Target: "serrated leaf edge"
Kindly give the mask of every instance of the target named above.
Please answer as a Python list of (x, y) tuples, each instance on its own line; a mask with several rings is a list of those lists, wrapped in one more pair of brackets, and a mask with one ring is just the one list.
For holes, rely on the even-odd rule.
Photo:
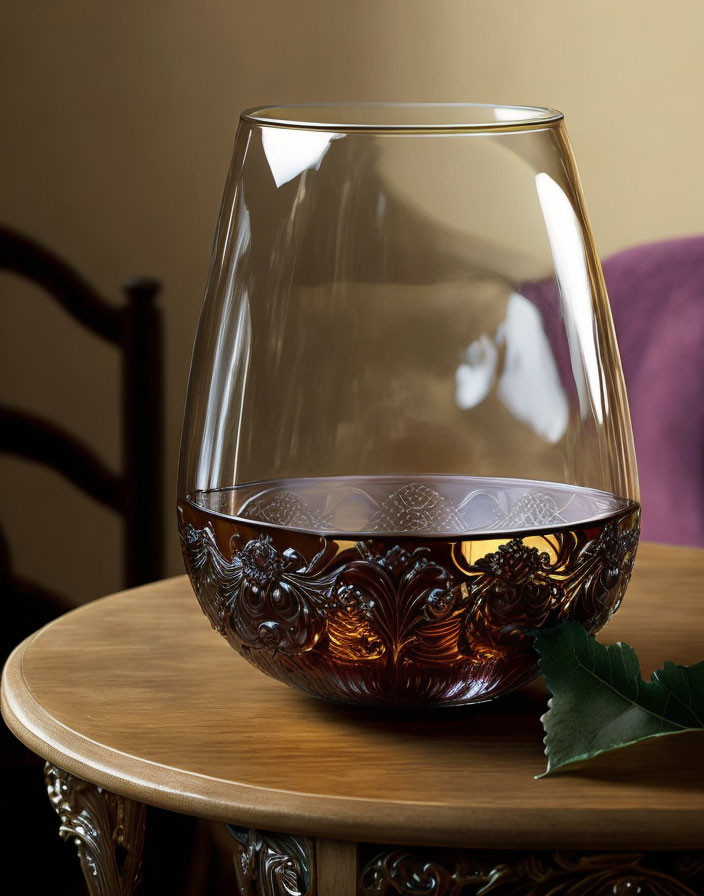
[[(606, 749), (596, 750), (577, 755), (573, 758), (553, 765), (547, 751), (547, 746), (543, 751), (548, 760), (548, 765), (545, 771), (538, 775), (534, 776), (535, 781), (544, 778), (563, 768), (570, 767), (604, 754), (614, 752), (633, 745), (662, 737), (669, 737), (703, 730), (699, 728), (686, 727), (676, 731), (670, 731), (658, 732), (635, 739), (623, 742)], [(552, 701), (552, 696), (548, 701), (548, 710), (539, 718), (545, 728), (543, 720), (550, 710)], [(543, 744), (546, 744), (547, 734), (543, 739)]]
[[(545, 733), (543, 740), (544, 754), (548, 761), (546, 771), (534, 776), (534, 780), (545, 778), (562, 768), (574, 766), (608, 752), (612, 752), (657, 738), (704, 730), (698, 727), (681, 726), (680, 730), (658, 732), (614, 745), (610, 748), (590, 751), (553, 765), (548, 753), (547, 742), (548, 734), (545, 721), (552, 708), (554, 693), (543, 670), (542, 654), (538, 653), (538, 664), (545, 678), (546, 684), (551, 694), (547, 704), (547, 711), (539, 718)], [(668, 666), (683, 668), (691, 668), (699, 663), (686, 666), (667, 660), (656, 670), (651, 675), (648, 681), (643, 678), (640, 660), (634, 648), (625, 641), (618, 641), (611, 645), (604, 645), (597, 641), (595, 635), (582, 626), (579, 627), (601, 647), (606, 648), (610, 646), (624, 647), (632, 651), (638, 662), (638, 679), (643, 684), (653, 683), (656, 676)], [(580, 625), (571, 620), (553, 628), (542, 632), (534, 632), (535, 636), (557, 631), (565, 626)], [(632, 700), (631, 705), (640, 708), (644, 712), (656, 718), (664, 718)], [(623, 696), (617, 689), (599, 679), (601, 683), (618, 695)], [(592, 674), (591, 670), (578, 660), (580, 666)]]

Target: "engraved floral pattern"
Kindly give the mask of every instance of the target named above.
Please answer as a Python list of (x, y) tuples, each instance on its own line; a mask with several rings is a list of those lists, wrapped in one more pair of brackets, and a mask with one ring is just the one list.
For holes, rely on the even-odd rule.
[(325, 547), (308, 562), (292, 548), (279, 553), (273, 546), (270, 537), (263, 534), (239, 547), (233, 538), (233, 557), (229, 562), (220, 553), (212, 527), (198, 530), (190, 523), (183, 526), (182, 537), (187, 567), (201, 604), (215, 629), (248, 648), (267, 648), (275, 652), (294, 654), (310, 650), (314, 647), (325, 629), (325, 616), (323, 608), (336, 573), (322, 573), (320, 562), (325, 552)]
[(572, 578), (574, 618), (592, 630), (600, 629), (620, 605), (631, 576), (639, 535), (638, 519), (635, 525), (628, 528), (621, 528), (613, 521), (608, 522), (596, 540), (586, 544), (579, 555), (576, 573)]
[(389, 532), (462, 531), (465, 525), (461, 514), (450, 501), (436, 490), (423, 483), (409, 483), (397, 489), (384, 499), (369, 520), (368, 528), (370, 532)]
[(468, 649), (480, 656), (488, 649), (505, 648), (518, 641), (527, 634), (550, 623), (556, 623), (570, 601), (566, 592), (567, 580), (556, 574), (565, 560), (561, 548), (562, 537), (559, 533), (554, 540), (558, 548), (552, 559), (548, 552), (525, 544), (521, 539), (515, 538), (478, 560), (469, 570), (473, 601), (473, 606), (468, 617), (465, 633)]
[[(562, 601), (564, 590), (562, 584), (551, 578), (552, 566), (549, 553), (524, 544), (521, 539), (513, 539), (499, 547), (498, 551), (488, 554), (477, 562), (474, 568), (479, 572), (481, 580), (492, 583), (491, 611), (495, 616), (512, 617), (519, 606), (523, 617), (535, 627), (541, 626), (552, 608)], [(483, 582), (477, 581), (473, 582), (475, 594), (480, 592)]]
[(508, 512), (503, 511), (497, 506), (492, 527), (509, 529), (514, 528), (543, 527), (550, 525), (558, 525), (565, 522), (558, 510), (554, 498), (539, 492), (533, 492), (520, 497)]
[(197, 528), (190, 523), (180, 526), (180, 534), (187, 571), (196, 590), (196, 595), (204, 612), (215, 630), (224, 635), (226, 608), (237, 594), (241, 580), (240, 568), (228, 563), (220, 551), (212, 527)]
[(637, 510), (587, 528), (569, 528), (492, 543), (492, 548), (469, 563), (461, 540), (398, 540), (388, 537), (348, 541), (273, 528), (263, 531), (254, 524), (222, 522), (185, 510), (180, 524), (185, 563), (201, 606), (212, 624), (242, 655), (267, 673), (318, 694), (358, 702), (463, 702), (485, 698), (529, 680), (537, 671), (531, 636), (534, 631), (574, 617), (594, 631), (605, 623), (623, 596), (634, 560), (639, 531)]
[(683, 864), (676, 854), (592, 854), (582, 855), (566, 853), (485, 853), (466, 850), (429, 850), (396, 848), (380, 851), (369, 860), (361, 871), (359, 893), (363, 896), (558, 896), (665, 896), (695, 896), (704, 882), (702, 874), (702, 854), (698, 853)]
[(325, 529), (330, 523), (326, 516), (317, 512), (311, 508), (308, 501), (291, 491), (283, 489), (270, 489), (262, 495), (249, 501), (241, 512), (250, 519), (282, 526), (294, 526), (302, 528)]
[(429, 633), (459, 610), (467, 600), (467, 588), (453, 577), (447, 569), (430, 559), (428, 548), (419, 547), (410, 552), (397, 544), (376, 554), (368, 542), (359, 542), (356, 547), (361, 558), (352, 560), (340, 570), (331, 593), (330, 607), (331, 625), (335, 629), (335, 616), (340, 611), (358, 613), (362, 624), (358, 627), (346, 627), (346, 635), (336, 634), (332, 649), (349, 646), (355, 658), (378, 658), (388, 653), (396, 663), (404, 656), (420, 651), (429, 654), (429, 659), (440, 662), (448, 658), (441, 653), (423, 649)]
[(386, 534), (396, 532), (471, 532), (477, 525), (475, 502), (481, 501), (489, 505), (481, 516), (480, 528), (505, 530), (560, 525), (569, 521), (561, 514), (553, 496), (536, 491), (521, 495), (507, 506), (487, 489), (475, 489), (456, 503), (428, 483), (419, 481), (404, 484), (377, 502), (372, 493), (354, 487), (348, 494), (343, 492), (327, 511), (311, 502), (295, 491), (284, 488), (270, 488), (245, 502), (238, 512), (239, 516), (255, 522), (322, 531), (335, 529), (335, 514), (348, 500), (364, 496), (368, 516), (363, 523), (364, 530), (370, 533)]

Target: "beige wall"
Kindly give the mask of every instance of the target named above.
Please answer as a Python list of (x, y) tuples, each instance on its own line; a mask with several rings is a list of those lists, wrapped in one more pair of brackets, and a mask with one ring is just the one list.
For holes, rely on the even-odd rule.
[[(580, 168), (597, 241), (602, 254), (642, 241), (704, 230), (703, 117), (700, 112), (704, 70), (704, 5), (698, 0), (377, 0), (199, 0), (127, 0), (119, 5), (64, 0), (60, 3), (4, 3), (0, 15), (1, 66), (0, 219), (38, 237), (73, 261), (95, 284), (117, 299), (120, 280), (136, 271), (162, 278), (166, 331), (167, 430), (165, 475), (170, 525), (181, 414), (191, 343), (207, 270), (212, 235), (238, 111), (251, 104), (322, 100), (469, 100), (545, 104), (564, 110)], [(0, 354), (0, 400), (17, 401), (60, 414), (117, 464), (117, 362), (28, 290), (6, 276), (0, 278), (4, 302)], [(61, 585), (78, 600), (118, 587), (117, 525), (50, 475), (15, 461), (1, 460), (0, 524), (16, 545), (16, 566)], [(173, 525), (169, 531), (169, 570), (181, 571)]]

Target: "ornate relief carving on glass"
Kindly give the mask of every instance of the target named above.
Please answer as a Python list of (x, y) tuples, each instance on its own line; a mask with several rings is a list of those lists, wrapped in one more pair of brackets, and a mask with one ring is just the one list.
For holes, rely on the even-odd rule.
[(624, 597), (639, 535), (639, 498), (629, 414), (608, 301), (562, 116), (548, 109), (445, 104), (267, 107), (242, 114), (225, 191), (193, 357), (181, 450), (178, 515), (185, 562), (197, 597), (211, 623), (237, 651), (265, 672), (316, 695), (349, 702), (379, 704), (462, 704), (489, 699), (529, 681), (537, 672), (530, 632), (575, 617), (595, 632), (604, 625)]

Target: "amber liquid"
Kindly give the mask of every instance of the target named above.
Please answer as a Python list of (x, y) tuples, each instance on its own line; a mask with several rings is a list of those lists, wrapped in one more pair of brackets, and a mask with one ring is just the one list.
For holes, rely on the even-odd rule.
[(601, 491), (549, 483), (469, 477), (387, 477), (286, 480), (195, 493), (178, 503), (184, 559), (198, 600), (212, 624), (243, 656), (266, 673), (315, 695), (349, 702), (385, 705), (470, 703), (489, 699), (524, 684), (538, 673), (531, 634), (569, 618), (578, 620), (593, 632), (602, 627), (620, 603), (630, 577), (639, 534), (639, 505)]

